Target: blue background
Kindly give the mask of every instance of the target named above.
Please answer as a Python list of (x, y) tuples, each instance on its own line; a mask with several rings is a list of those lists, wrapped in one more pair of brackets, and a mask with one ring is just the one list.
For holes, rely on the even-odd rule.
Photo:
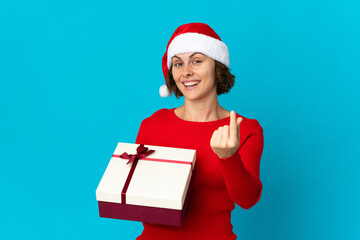
[(358, 169), (360, 165), (359, 143), (360, 33), (360, 2), (355, 0), (275, 1), (164, 1), (158, 4), (147, 1), (124, 2), (114, 1), (33, 1), (0, 0), (0, 152), (1, 156), (0, 239), (133, 239), (142, 232), (142, 224), (137, 222), (99, 218), (95, 191), (117, 142), (134, 142), (141, 121), (160, 108), (173, 108), (183, 104), (183, 99), (158, 97), (158, 87), (164, 83), (161, 68), (161, 59), (171, 34), (179, 25), (190, 22), (206, 22), (217, 32), (230, 49), (230, 67), (236, 78), (235, 86), (229, 94), (220, 97), (221, 105), (249, 118), (257, 118), (264, 130), (265, 143), (261, 166), (261, 179), (264, 185), (263, 194), (259, 203), (248, 211), (238, 207), (233, 211), (232, 218), (235, 233), (242, 239), (360, 239), (360, 194)]

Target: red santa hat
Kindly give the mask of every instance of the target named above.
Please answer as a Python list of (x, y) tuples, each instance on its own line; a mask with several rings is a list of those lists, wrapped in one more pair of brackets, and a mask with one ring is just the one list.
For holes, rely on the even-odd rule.
[[(227, 46), (222, 42), (220, 38), (215, 31), (206, 24), (202, 23), (190, 23), (179, 26), (171, 37), (167, 45), (167, 49), (163, 57), (162, 63), (163, 74), (166, 82), (166, 76), (172, 63), (172, 57), (177, 54), (181, 53), (192, 52), (199, 52), (205, 54), (213, 59), (218, 61), (228, 67), (229, 67), (229, 54)], [(167, 97), (171, 95), (171, 92), (167, 89), (166, 83), (160, 87), (159, 93), (161, 97)]]

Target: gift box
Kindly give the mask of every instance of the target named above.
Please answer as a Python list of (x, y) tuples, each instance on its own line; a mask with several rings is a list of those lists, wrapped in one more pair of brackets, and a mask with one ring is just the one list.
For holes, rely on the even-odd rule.
[(98, 202), (100, 217), (139, 221), (158, 224), (162, 224), (176, 226), (180, 226), (187, 206), (191, 188), (191, 181), (196, 159), (196, 151), (190, 149), (172, 148), (148, 145), (143, 145), (124, 143), (118, 143), (114, 153), (96, 190), (96, 198)]

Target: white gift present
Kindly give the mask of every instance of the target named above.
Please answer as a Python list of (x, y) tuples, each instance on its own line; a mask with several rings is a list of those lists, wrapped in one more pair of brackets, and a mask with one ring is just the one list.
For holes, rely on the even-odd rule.
[(119, 158), (126, 156), (132, 159), (136, 158), (137, 150), (145, 149), (137, 144), (122, 143), (118, 143), (114, 153), (98, 186), (96, 193), (96, 198), (99, 204), (99, 211), (101, 217), (115, 218), (179, 226), (180, 225), (185, 211), (190, 191), (190, 183), (196, 159), (196, 150), (173, 148), (147, 145), (145, 147), (155, 151), (144, 157), (147, 151), (139, 152), (140, 158), (128, 164), (129, 159)]

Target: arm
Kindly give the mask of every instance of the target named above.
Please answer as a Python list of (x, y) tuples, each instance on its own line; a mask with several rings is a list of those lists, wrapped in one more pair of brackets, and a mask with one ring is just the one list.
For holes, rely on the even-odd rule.
[(245, 209), (252, 207), (259, 199), (262, 191), (262, 184), (259, 178), (259, 169), (260, 161), (263, 149), (263, 131), (260, 125), (257, 124), (244, 141), (242, 145), (239, 148), (240, 140), (240, 125), (243, 119), (241, 117), (236, 118), (235, 112), (231, 111), (230, 116), (230, 124), (218, 128), (213, 134), (210, 143), (212, 149), (219, 159), (221, 168), (229, 195), (234, 202)]
[(238, 205), (245, 209), (249, 209), (259, 201), (262, 190), (262, 184), (259, 178), (260, 161), (263, 149), (264, 142), (263, 131), (262, 127), (259, 124), (250, 134), (236, 153), (227, 158), (219, 158), (221, 168), (225, 181), (228, 192), (232, 200)]

